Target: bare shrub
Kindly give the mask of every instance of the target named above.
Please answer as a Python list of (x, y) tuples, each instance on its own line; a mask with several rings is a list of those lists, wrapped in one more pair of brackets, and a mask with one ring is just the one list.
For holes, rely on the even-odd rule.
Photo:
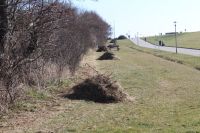
[[(45, 82), (49, 80), (57, 80), (63, 75), (63, 71), (67, 69), (73, 74), (78, 66), (83, 56), (87, 53), (88, 49), (93, 48), (98, 44), (105, 42), (110, 30), (109, 25), (105, 22), (94, 12), (90, 12), (78, 13), (76, 8), (70, 6), (70, 4), (62, 3), (57, 0), (50, 1), (44, 0), (2, 0), (0, 3), (0, 51), (0, 91), (2, 92), (0, 96), (0, 106), (9, 103), (13, 103), (17, 98), (21, 89), (20, 85), (25, 84), (31, 86), (37, 86), (41, 88), (45, 87)], [(56, 69), (49, 70), (52, 66)]]
[(81, 22), (82, 21), (87, 26), (91, 33), (93, 39), (93, 43), (94, 43), (96, 47), (104, 47), (106, 43), (108, 37), (111, 33), (111, 29), (110, 25), (107, 24), (99, 15), (94, 12), (85, 12), (80, 15)]

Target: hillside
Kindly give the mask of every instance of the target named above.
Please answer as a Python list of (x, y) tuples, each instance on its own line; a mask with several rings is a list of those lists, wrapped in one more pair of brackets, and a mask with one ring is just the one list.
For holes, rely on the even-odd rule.
[[(178, 47), (193, 48), (195, 48), (200, 49), (200, 32), (187, 32), (189, 33), (185, 33), (179, 34), (177, 35)], [(166, 46), (175, 46), (175, 39), (174, 35), (164, 35), (162, 36), (157, 36), (147, 37), (147, 41), (154, 44), (158, 44), (158, 41), (161, 40), (165, 43)]]
[(48, 106), (47, 110), (43, 109), (42, 111), (26, 112), (1, 125), (8, 125), (4, 127), (3, 126), (2, 131), (13, 133), (11, 132), (39, 132), (43, 133), (52, 132), (60, 133), (69, 132), (86, 132), (84, 133), (92, 132), (105, 133), (103, 132), (111, 133), (122, 132), (131, 133), (135, 132), (142, 133), (166, 133), (173, 132), (194, 133), (200, 131), (199, 110), (200, 112), (200, 92), (199, 88), (200, 84), (200, 80), (199, 76), (200, 72), (192, 67), (167, 60), (139, 50), (129, 40), (117, 41), (120, 46), (120, 51), (113, 51), (121, 60), (101, 61), (94, 59), (98, 57), (103, 53), (93, 53), (93, 58), (89, 58), (96, 69), (103, 73), (112, 73), (115, 80), (119, 81), (122, 86), (129, 95), (136, 99), (132, 102), (128, 102), (112, 104), (102, 104), (80, 100), (58, 99), (57, 103), (54, 107)]

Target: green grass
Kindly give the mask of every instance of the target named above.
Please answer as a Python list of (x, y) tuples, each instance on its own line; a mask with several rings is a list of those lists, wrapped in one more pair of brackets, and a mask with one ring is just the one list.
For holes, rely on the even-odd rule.
[[(39, 126), (30, 128), (23, 132), (50, 131), (61, 133), (71, 132), (100, 133), (176, 133), (196, 133), (200, 132), (200, 88), (199, 90), (200, 82), (200, 72), (192, 67), (180, 64), (152, 55), (152, 53), (147, 53), (139, 51), (130, 41), (126, 40), (118, 42), (120, 46), (120, 51), (115, 53), (121, 60), (105, 61), (97, 61), (98, 66), (96, 67), (101, 71), (107, 73), (113, 72), (113, 78), (119, 81), (129, 95), (136, 98), (134, 102), (129, 102), (113, 104), (99, 104), (91, 102), (81, 101), (73, 101), (67, 100), (63, 108), (64, 111), (48, 120), (39, 124)], [(188, 56), (188, 60), (193, 57)], [(103, 53), (97, 53), (98, 56)]]
[(43, 91), (39, 91), (35, 89), (31, 89), (27, 91), (27, 96), (36, 100), (45, 100), (49, 98), (49, 97), (46, 93), (48, 92)]
[(198, 70), (200, 70), (200, 58), (195, 56), (191, 56), (182, 54), (178, 54), (169, 52), (162, 51), (154, 49), (143, 48), (135, 45), (133, 45), (129, 48), (136, 50), (140, 52), (145, 52), (143, 53), (151, 54), (153, 55), (164, 59), (167, 60), (181, 64), (183, 64), (194, 68)]
[(37, 108), (37, 107), (40, 103), (41, 102), (47, 101), (53, 98), (52, 97), (47, 91), (38, 90), (34, 88), (27, 88), (27, 91), (25, 91), (26, 99), (24, 96), (24, 99), (16, 100), (14, 104), (10, 105), (9, 109), (13, 111), (11, 112), (16, 112), (16, 113), (21, 111), (30, 112), (35, 112)]
[(59, 81), (48, 81), (47, 84), (47, 90), (51, 93), (59, 93), (65, 90), (65, 88), (69, 87), (73, 82), (72, 79), (63, 79)]
[(26, 101), (19, 101), (21, 102), (16, 102), (14, 105), (10, 106), (10, 108), (13, 112), (17, 112), (16, 113), (21, 111), (30, 112), (35, 112), (37, 108), (37, 106), (36, 105)]
[[(187, 33), (178, 34), (177, 36), (178, 44), (178, 47), (192, 48), (196, 48), (200, 49), (200, 32), (189, 32)], [(151, 43), (156, 44), (158, 45), (158, 41), (160, 40), (164, 40), (162, 41), (164, 42), (166, 46), (175, 46), (175, 39), (174, 35), (163, 35), (165, 36), (147, 37), (147, 41)]]
[(42, 103), (40, 102), (51, 102), (51, 100), (53, 100), (54, 95), (55, 95), (59, 94), (65, 90), (66, 90), (65, 88), (69, 86), (73, 82), (69, 79), (62, 79), (64, 80), (47, 82), (47, 86), (45, 91), (44, 89), (39, 90), (35, 88), (27, 88), (27, 90), (25, 92), (26, 97), (22, 100), (17, 100), (14, 104), (9, 107), (13, 112), (25, 111), (26, 112), (33, 112), (38, 108), (36, 107)]

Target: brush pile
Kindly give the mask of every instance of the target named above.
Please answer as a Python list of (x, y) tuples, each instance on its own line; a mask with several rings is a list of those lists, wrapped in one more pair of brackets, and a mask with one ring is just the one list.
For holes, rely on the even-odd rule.
[(96, 52), (104, 52), (108, 51), (107, 47), (103, 45), (104, 46), (98, 46), (98, 50), (97, 48)]
[(115, 56), (115, 54), (111, 52), (106, 52), (97, 59), (99, 60), (119, 60), (119, 58)]
[(92, 101), (100, 103), (114, 103), (126, 101), (131, 101), (130, 97), (125, 93), (124, 94), (123, 89), (116, 81), (112, 81), (110, 77), (111, 76), (101, 75), (103, 74), (98, 74), (98, 75), (88, 78), (81, 83), (73, 87), (65, 96), (67, 98), (77, 100), (81, 100)]

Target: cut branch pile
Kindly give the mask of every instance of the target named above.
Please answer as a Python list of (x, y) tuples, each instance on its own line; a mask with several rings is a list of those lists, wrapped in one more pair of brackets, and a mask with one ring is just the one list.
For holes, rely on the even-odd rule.
[(126, 101), (132, 101), (130, 97), (125, 93), (123, 92), (123, 88), (115, 81), (111, 81), (113, 80), (109, 76), (101, 74), (97, 74), (97, 75), (92, 77), (85, 80), (81, 83), (73, 87), (65, 96), (67, 98), (74, 100), (81, 100), (92, 101), (100, 103), (114, 103)]
[(115, 54), (111, 52), (106, 52), (97, 59), (99, 60), (119, 60), (119, 58), (115, 56)]
[(96, 52), (104, 52), (108, 51), (107, 47), (103, 45), (104, 46), (99, 46)]

